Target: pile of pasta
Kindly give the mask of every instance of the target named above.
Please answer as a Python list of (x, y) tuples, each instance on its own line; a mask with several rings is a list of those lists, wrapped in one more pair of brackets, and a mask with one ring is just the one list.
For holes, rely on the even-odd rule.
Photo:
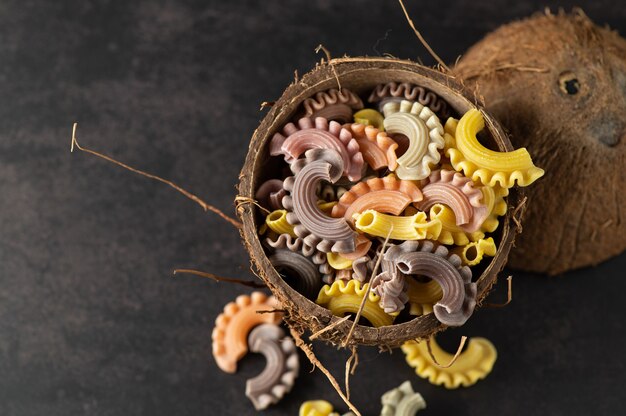
[(267, 213), (259, 231), (270, 262), (293, 288), (338, 316), (357, 313), (363, 300), (361, 316), (376, 328), (432, 312), (446, 326), (460, 326), (471, 316), (476, 304), (476, 284), (472, 273), (485, 257), (494, 256), (497, 249), (492, 233), (497, 231), (500, 217), (507, 212), (506, 196), (513, 185), (527, 186), (543, 175), (544, 171), (534, 165), (526, 149), (504, 152), (494, 151), (481, 144), (476, 135), (485, 127), (481, 111), (472, 109), (456, 118), (447, 102), (421, 86), (392, 82), (378, 85), (365, 100), (345, 88), (327, 90), (305, 100), (296, 117), (273, 136), (269, 144), (270, 164), (283, 164), (282, 176), (264, 180), (257, 189), (256, 200)]

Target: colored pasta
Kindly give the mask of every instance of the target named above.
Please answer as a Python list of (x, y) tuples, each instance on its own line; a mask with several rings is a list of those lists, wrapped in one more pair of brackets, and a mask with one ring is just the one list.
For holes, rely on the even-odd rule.
[(342, 157), (342, 173), (351, 180), (361, 179), (364, 160), (358, 144), (350, 132), (334, 120), (329, 123), (326, 119), (319, 117), (314, 120), (307, 118), (303, 118), (298, 121), (298, 126), (292, 123), (287, 124), (283, 129), (283, 133), (276, 133), (270, 143), (270, 156), (284, 155), (286, 163), (292, 164), (309, 149), (327, 149), (334, 150)]
[(431, 280), (425, 283), (419, 282), (413, 278), (409, 277), (407, 278), (408, 288), (407, 292), (408, 298), (408, 302), (410, 306), (409, 313), (416, 316), (424, 315), (433, 312), (434, 304), (441, 300), (443, 295), (443, 291), (439, 283), (435, 280)]
[(269, 258), (270, 262), (279, 272), (283, 272), (288, 278), (287, 281), (297, 290), (306, 296), (311, 298), (315, 296), (322, 285), (322, 279), (317, 265), (313, 261), (299, 253), (293, 251), (282, 249), (278, 249)]
[(380, 416), (414, 416), (418, 411), (426, 408), (426, 402), (422, 396), (414, 391), (410, 381), (406, 381), (399, 386), (385, 393), (381, 397), (381, 401), (382, 407)]
[(439, 150), (444, 148), (443, 127), (435, 114), (428, 108), (416, 102), (403, 101), (399, 102), (390, 102), (385, 105), (383, 110), (385, 115), (384, 124), (386, 132), (391, 135), (396, 134), (404, 134), (409, 140), (409, 146), (405, 153), (397, 160), (398, 166), (395, 171), (399, 178), (403, 179), (418, 180), (423, 179), (429, 176), (433, 165), (439, 163), (441, 157)]
[(475, 242), (472, 242), (462, 247), (452, 249), (451, 252), (459, 256), (465, 265), (474, 266), (480, 263), (484, 256), (493, 257), (497, 251), (494, 239), (490, 237), (482, 240), (482, 238)]
[(296, 237), (293, 226), (287, 222), (287, 210), (276, 210), (267, 215), (266, 219), (266, 223), (269, 228), (273, 231), (278, 234), (288, 234), (292, 236), (292, 237)]
[[(402, 345), (402, 350), (409, 365), (414, 368), (417, 375), (422, 378), (427, 379), (431, 384), (442, 385), (448, 389), (454, 389), (461, 386), (468, 387), (487, 376), (491, 371), (497, 358), (497, 351), (491, 342), (484, 338), (471, 338), (465, 351), (461, 353), (453, 364), (447, 368), (443, 368), (434, 363), (428, 352), (426, 342), (409, 341)], [(433, 337), (430, 341), (432, 353), (439, 363), (451, 362), (453, 356), (440, 348)]]
[(270, 324), (262, 324), (252, 330), (248, 338), (248, 343), (250, 351), (262, 354), (266, 360), (266, 365), (262, 372), (255, 377), (247, 380), (245, 394), (253, 403), (256, 410), (262, 410), (277, 402), (292, 389), (299, 370), (299, 360), (296, 345), (290, 337), (286, 337), (284, 332), (280, 327)]
[(484, 128), (484, 119), (480, 111), (473, 109), (465, 113), (458, 123), (455, 135), (455, 146), (449, 149), (446, 154), (450, 159), (453, 166), (457, 171), (463, 171), (466, 176), (487, 186), (494, 186), (498, 185), (504, 188), (510, 188), (516, 183), (520, 186), (527, 186), (544, 175), (544, 171), (534, 165), (528, 152), (524, 147), (511, 152), (497, 152), (484, 147), (476, 138), (476, 134)]
[(356, 234), (344, 219), (332, 218), (325, 215), (317, 205), (317, 198), (315, 191), (317, 183), (322, 180), (333, 182), (337, 180), (341, 175), (343, 165), (341, 158), (337, 152), (327, 149), (313, 149), (306, 152), (306, 159), (300, 159), (291, 166), (296, 175), (285, 179), (284, 186), (289, 194), (282, 200), (285, 208), (294, 212), (288, 212), (287, 219), (294, 226), (295, 234), (304, 239), (305, 243), (324, 252), (332, 251), (341, 253), (356, 251)]
[(221, 314), (217, 317), (212, 334), (213, 346), (213, 355), (219, 368), (228, 373), (236, 372), (237, 361), (243, 357), (248, 351), (247, 338), (251, 329), (257, 325), (264, 323), (278, 324), (282, 318), (282, 314), (278, 312), (256, 313), (260, 311), (270, 311), (278, 308), (278, 303), (274, 297), (267, 297), (263, 292), (254, 292), (250, 295), (239, 295), (234, 302), (228, 303)]
[(429, 217), (432, 220), (436, 220), (440, 221), (442, 225), (442, 229), (437, 239), (441, 244), (463, 246), (471, 242), (476, 241), (484, 237), (484, 233), (480, 231), (469, 233), (456, 224), (456, 219), (452, 210), (444, 204), (435, 204), (430, 208)]
[(383, 122), (384, 118), (381, 113), (373, 109), (364, 109), (359, 111), (354, 114), (354, 122), (360, 124), (368, 126), (372, 126), (376, 128), (380, 131), (384, 131), (384, 127)]
[(388, 235), (390, 239), (397, 240), (411, 240), (436, 239), (441, 231), (441, 223), (438, 219), (428, 221), (425, 212), (419, 212), (412, 216), (394, 216), (380, 213), (374, 210), (367, 210), (362, 213), (354, 215), (355, 228), (370, 235), (386, 238)]
[(344, 128), (351, 132), (352, 135), (357, 142), (364, 159), (370, 167), (376, 170), (387, 167), (391, 170), (395, 170), (397, 166), (396, 150), (399, 145), (384, 132), (375, 127), (356, 123), (344, 125)]
[(421, 189), (424, 196), (423, 200), (415, 204), (420, 210), (427, 211), (434, 205), (439, 203), (444, 204), (451, 208), (454, 213), (457, 225), (464, 230), (468, 232), (474, 232), (481, 228), (484, 221), (490, 213), (487, 206), (482, 202), (483, 194), (480, 189), (475, 188), (471, 180), (454, 171), (441, 169), (432, 172), (428, 179), (428, 183)]
[(392, 82), (385, 84), (379, 84), (369, 96), (368, 102), (373, 103), (379, 103), (379, 108), (382, 110), (385, 104), (389, 102), (405, 100), (412, 101), (416, 101), (421, 104), (428, 107), (442, 119), (447, 119), (449, 116), (449, 111), (447, 103), (442, 99), (432, 92), (423, 87), (408, 83), (401, 83)]
[(264, 208), (270, 211), (275, 210), (282, 209), (282, 199), (286, 193), (283, 188), (283, 181), (278, 179), (272, 179), (264, 182), (258, 189), (255, 195), (255, 197), (260, 205)]
[(353, 111), (363, 108), (363, 103), (359, 97), (348, 89), (344, 88), (340, 91), (336, 89), (332, 89), (318, 93), (313, 97), (305, 99), (303, 103), (304, 112), (302, 116), (311, 118), (322, 117), (330, 120), (334, 120), (340, 123), (346, 123), (351, 121), (353, 117)]
[(393, 323), (393, 317), (385, 313), (378, 305), (380, 298), (375, 294), (369, 290), (369, 283), (362, 286), (360, 282), (353, 280), (346, 282), (339, 280), (330, 285), (326, 285), (321, 289), (316, 302), (320, 305), (325, 306), (330, 310), (333, 315), (342, 317), (350, 313), (356, 314), (360, 307), (361, 302), (364, 296), (367, 296), (362, 313), (362, 317), (366, 319), (375, 327), (390, 325)]
[(354, 186), (341, 197), (331, 213), (332, 217), (339, 217), (343, 216), (348, 222), (353, 223), (353, 215), (371, 209), (379, 212), (392, 214), (397, 216), (401, 214), (409, 204), (421, 201), (423, 197), (422, 193), (416, 185), (409, 181), (396, 179), (394, 176), (390, 175), (383, 178), (376, 178), (370, 179), (365, 182), (361, 182)]

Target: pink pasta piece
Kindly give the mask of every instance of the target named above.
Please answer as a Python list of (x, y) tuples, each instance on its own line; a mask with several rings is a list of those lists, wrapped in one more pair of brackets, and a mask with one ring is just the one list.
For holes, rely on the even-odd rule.
[(384, 132), (372, 126), (367, 126), (357, 123), (344, 125), (344, 128), (350, 131), (357, 142), (364, 159), (373, 169), (377, 170), (386, 167), (393, 171), (397, 166), (397, 160), (396, 151), (398, 144)]

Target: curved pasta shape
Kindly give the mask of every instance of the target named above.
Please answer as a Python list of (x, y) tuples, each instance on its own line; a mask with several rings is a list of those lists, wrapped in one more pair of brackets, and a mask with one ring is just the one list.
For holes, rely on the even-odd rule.
[(337, 270), (343, 270), (352, 268), (353, 261), (344, 257), (337, 253), (327, 253), (328, 264), (332, 267)]
[(323, 212), (329, 216), (332, 211), (333, 207), (337, 204), (337, 201), (326, 202), (326, 201), (319, 200), (317, 204), (319, 209)]
[(443, 291), (437, 280), (431, 280), (425, 283), (419, 282), (412, 278), (407, 278), (408, 288), (407, 294), (410, 307), (409, 311), (410, 315), (418, 316), (427, 314), (433, 312), (433, 308), (436, 303), (440, 301), (443, 295)]
[(489, 213), (487, 217), (480, 228), (481, 232), (493, 232), (499, 227), (499, 221), (498, 217), (506, 214), (507, 210), (507, 203), (503, 198), (509, 194), (508, 189), (498, 186), (492, 187), (484, 186), (480, 188), (483, 195), (483, 201)]
[(368, 126), (372, 126), (376, 128), (380, 131), (384, 131), (384, 126), (383, 122), (384, 118), (381, 113), (373, 109), (368, 108), (359, 111), (354, 114), (354, 122), (357, 123)]
[(384, 124), (387, 134), (403, 134), (409, 139), (409, 146), (405, 153), (397, 160), (398, 167), (395, 171), (400, 179), (420, 180), (429, 176), (431, 172), (431, 166), (439, 163), (441, 156), (438, 150), (444, 148), (443, 127), (435, 114), (429, 108), (418, 103), (404, 100), (400, 102), (390, 102), (385, 105), (383, 110), (385, 115)]
[(432, 220), (436, 219), (440, 221), (443, 229), (436, 240), (442, 244), (464, 246), (471, 242), (476, 241), (484, 237), (485, 234), (481, 231), (478, 231), (470, 233), (456, 225), (455, 215), (450, 208), (442, 204), (435, 204), (430, 208), (429, 217)]
[(289, 277), (296, 276), (296, 279), (288, 279), (288, 282), (292, 284), (297, 291), (310, 298), (315, 297), (322, 285), (322, 277), (319, 272), (318, 267), (313, 261), (299, 253), (285, 249), (278, 249), (269, 258), (270, 262), (278, 271), (282, 271)]
[(401, 83), (392, 82), (385, 84), (381, 84), (376, 87), (370, 95), (367, 102), (374, 103), (379, 103), (379, 108), (382, 110), (387, 102), (403, 100), (416, 101), (423, 105), (428, 107), (442, 119), (448, 119), (450, 112), (448, 106), (445, 100), (423, 87), (408, 83)]
[(304, 117), (314, 118), (321, 117), (331, 120), (335, 120), (341, 123), (346, 123), (351, 121), (353, 116), (353, 111), (358, 110), (363, 108), (363, 102), (358, 96), (348, 89), (342, 88), (340, 92), (338, 89), (331, 89), (321, 92), (316, 93), (315, 96), (308, 98), (303, 101)]
[(279, 179), (271, 179), (264, 182), (258, 189), (255, 194), (255, 198), (262, 207), (271, 211), (274, 210), (282, 209), (282, 199), (286, 193), (283, 187), (283, 181)]
[(399, 313), (405, 306), (409, 299), (407, 293), (408, 286), (405, 277), (402, 273), (393, 272), (385, 270), (373, 278), (371, 284), (371, 290), (379, 296), (380, 298), (379, 306), (383, 309), (385, 313), (390, 314)]
[[(454, 389), (461, 386), (468, 387), (485, 378), (492, 370), (497, 357), (497, 352), (493, 344), (485, 338), (471, 338), (465, 351), (461, 353), (453, 364), (447, 368), (442, 368), (434, 363), (428, 352), (426, 342), (409, 341), (403, 344), (401, 348), (409, 365), (414, 368), (417, 375), (422, 378), (427, 379), (431, 384), (442, 385), (448, 389)], [(441, 349), (433, 337), (430, 341), (432, 353), (439, 363), (451, 362), (453, 355)]]
[(419, 189), (413, 182), (405, 180), (398, 180), (394, 175), (390, 175), (383, 178), (374, 178), (357, 184), (348, 191), (344, 193), (330, 214), (334, 217), (344, 217), (348, 222), (353, 223), (353, 215), (370, 209), (385, 213), (396, 215), (400, 215), (410, 203), (420, 202), (423, 198), (422, 192)]
[(330, 402), (323, 400), (313, 400), (311, 401), (306, 401), (302, 403), (299, 409), (299, 416), (334, 416), (338, 414), (334, 413), (333, 414), (334, 408)]
[(388, 235), (390, 239), (397, 240), (412, 240), (437, 239), (442, 229), (441, 222), (437, 219), (428, 221), (425, 212), (419, 212), (412, 216), (394, 216), (380, 213), (374, 210), (367, 210), (359, 214), (354, 214), (354, 223), (356, 228), (361, 231), (374, 236), (386, 238)]
[(269, 297), (261, 292), (254, 292), (250, 295), (239, 295), (234, 302), (228, 303), (221, 314), (217, 317), (212, 334), (212, 349), (213, 355), (219, 368), (228, 373), (236, 372), (237, 361), (243, 357), (248, 351), (247, 338), (251, 328), (263, 323), (278, 324), (282, 318), (281, 312), (257, 313), (259, 311), (272, 310), (279, 307), (278, 301), (273, 296)]
[(399, 386), (385, 393), (381, 397), (381, 401), (382, 407), (380, 415), (383, 416), (414, 416), (418, 411), (426, 408), (426, 403), (423, 397), (418, 393), (414, 391), (410, 381), (406, 381)]
[(435, 317), (442, 323), (449, 326), (459, 326), (464, 324), (473, 312), (476, 304), (476, 284), (471, 281), (472, 273), (469, 267), (462, 265), (461, 260), (456, 254), (449, 255), (447, 248), (429, 241), (418, 242), (407, 241), (399, 245), (390, 247), (385, 254), (385, 260), (393, 262), (399, 271), (406, 275), (415, 275), (426, 276), (438, 282), (442, 289), (444, 295), (433, 307)]
[(342, 317), (349, 313), (357, 313), (360, 308), (361, 302), (364, 296), (367, 296), (361, 315), (366, 319), (375, 327), (379, 327), (393, 324), (394, 317), (386, 314), (378, 305), (380, 298), (374, 293), (369, 290), (369, 284), (365, 284), (361, 287), (361, 283), (355, 280), (350, 280), (347, 283), (341, 280), (337, 280), (331, 285), (325, 285), (320, 291), (316, 303), (329, 309), (333, 315)]
[(270, 324), (262, 324), (253, 329), (248, 338), (249, 351), (262, 354), (266, 360), (266, 364), (262, 372), (257, 376), (247, 380), (245, 394), (253, 403), (256, 410), (264, 410), (272, 404), (278, 403), (282, 397), (292, 389), (299, 370), (299, 360), (296, 345), (290, 337), (286, 337), (284, 332), (280, 327)]
[(480, 239), (476, 242), (472, 242), (462, 247), (455, 248), (451, 250), (451, 253), (456, 254), (460, 257), (463, 263), (468, 266), (474, 266), (480, 263), (485, 255), (491, 257), (495, 256), (497, 249), (493, 238), (490, 237), (485, 239)]
[(526, 148), (521, 148), (511, 152), (501, 152), (493, 151), (483, 146), (476, 137), (477, 133), (484, 128), (484, 119), (480, 111), (471, 109), (459, 120), (455, 134), (455, 146), (446, 153), (456, 171), (463, 171), (466, 176), (487, 186), (499, 185), (504, 188), (511, 188), (516, 183), (520, 186), (527, 186), (544, 175), (544, 170), (535, 166)]
[(391, 170), (395, 170), (397, 167), (396, 149), (398, 148), (398, 144), (384, 132), (375, 127), (362, 124), (355, 123), (344, 125), (344, 128), (351, 132), (352, 135), (357, 142), (364, 159), (367, 164), (375, 170), (388, 167)]
[(315, 192), (317, 184), (323, 180), (334, 182), (338, 180), (343, 169), (342, 160), (340, 156), (336, 151), (327, 149), (313, 149), (306, 152), (306, 158), (296, 161), (292, 166), (295, 175), (284, 180), (284, 188), (290, 193), (282, 199), (286, 210), (294, 210), (287, 214), (287, 219), (294, 227), (295, 234), (303, 239), (306, 244), (312, 246), (323, 252), (349, 253), (355, 251), (357, 235), (343, 218), (333, 218), (326, 215), (319, 209)]
[(361, 179), (364, 160), (358, 144), (350, 132), (335, 121), (328, 122), (325, 118), (319, 117), (314, 120), (307, 118), (303, 118), (298, 121), (298, 126), (289, 122), (283, 129), (282, 133), (276, 133), (270, 141), (270, 156), (284, 155), (286, 163), (292, 164), (309, 149), (333, 149), (340, 155), (343, 162), (343, 174), (353, 181)]
[(416, 206), (423, 211), (428, 211), (434, 204), (444, 204), (451, 208), (454, 213), (457, 225), (465, 231), (470, 232), (478, 231), (489, 214), (488, 207), (482, 202), (483, 194), (480, 189), (474, 187), (473, 182), (459, 173), (452, 170), (447, 170), (441, 169), (432, 172), (428, 179), (428, 183), (422, 187), (422, 192), (424, 196), (423, 200), (417, 203)]
[(287, 221), (287, 210), (276, 210), (267, 215), (265, 223), (271, 230), (278, 234), (288, 234), (292, 236), (292, 237), (296, 237), (293, 226)]
[(351, 260), (355, 260), (367, 254), (372, 245), (372, 241), (364, 235), (358, 234), (356, 241), (356, 247), (355, 251), (347, 253), (341, 253), (342, 257)]

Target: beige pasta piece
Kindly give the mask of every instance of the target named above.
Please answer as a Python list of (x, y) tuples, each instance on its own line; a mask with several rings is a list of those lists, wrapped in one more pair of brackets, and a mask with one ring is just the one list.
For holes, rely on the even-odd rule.
[(257, 325), (264, 323), (278, 324), (282, 318), (281, 312), (256, 313), (260, 311), (267, 311), (279, 308), (278, 302), (273, 296), (269, 297), (262, 292), (254, 292), (250, 295), (239, 295), (234, 302), (228, 303), (221, 314), (217, 317), (212, 334), (212, 347), (213, 355), (219, 368), (228, 373), (236, 372), (237, 363), (248, 351), (247, 337), (251, 329)]
[[(465, 351), (461, 353), (451, 366), (447, 368), (442, 368), (434, 363), (429, 353), (426, 342), (408, 341), (402, 345), (402, 350), (409, 365), (414, 368), (418, 376), (428, 380), (431, 384), (442, 385), (448, 389), (454, 389), (461, 386), (468, 387), (474, 384), (479, 380), (484, 378), (490, 373), (497, 358), (497, 352), (493, 344), (485, 338), (471, 338)], [(453, 355), (441, 349), (433, 337), (430, 341), (432, 353), (438, 363), (448, 363), (452, 361)]]
[(397, 168), (397, 162), (396, 151), (398, 144), (384, 132), (373, 126), (355, 123), (344, 125), (345, 128), (350, 131), (358, 144), (363, 157), (370, 167), (376, 170), (387, 167), (392, 171)]
[(383, 111), (385, 116), (384, 123), (386, 132), (390, 135), (399, 134), (405, 135), (409, 141), (409, 147), (397, 161), (398, 166), (395, 171), (400, 179), (420, 180), (429, 176), (431, 172), (431, 167), (437, 165), (441, 158), (439, 150), (444, 148), (443, 127), (437, 116), (428, 108), (416, 102), (406, 101), (390, 102), (385, 105)]
[(419, 189), (413, 182), (404, 180), (398, 180), (394, 175), (389, 175), (383, 178), (373, 178), (355, 185), (348, 191), (344, 193), (335, 206), (330, 214), (334, 217), (344, 217), (348, 222), (353, 223), (353, 215), (371, 209), (381, 212), (396, 215), (400, 215), (409, 204), (421, 201), (423, 197), (422, 193)]

